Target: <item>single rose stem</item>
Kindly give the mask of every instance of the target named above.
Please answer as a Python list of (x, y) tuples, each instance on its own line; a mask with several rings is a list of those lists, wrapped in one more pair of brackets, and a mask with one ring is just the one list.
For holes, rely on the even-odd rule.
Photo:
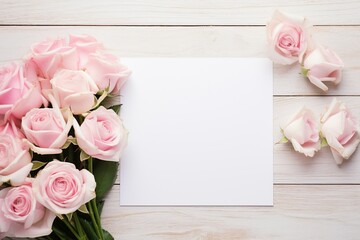
[(92, 174), (93, 172), (93, 158), (90, 156), (88, 160), (88, 169)]
[(64, 215), (62, 221), (63, 219), (63, 221), (65, 224), (70, 230), (78, 240), (81, 240), (80, 236), (78, 235), (76, 231), (67, 218), (68, 217)]
[(99, 226), (100, 230), (100, 234), (102, 238), (103, 239), (104, 239), (101, 223), (100, 217), (97, 206), (96, 202), (96, 198), (92, 199), (90, 204), (94, 205), (92, 206), (94, 210), (95, 216), (96, 222), (97, 220), (97, 225)]

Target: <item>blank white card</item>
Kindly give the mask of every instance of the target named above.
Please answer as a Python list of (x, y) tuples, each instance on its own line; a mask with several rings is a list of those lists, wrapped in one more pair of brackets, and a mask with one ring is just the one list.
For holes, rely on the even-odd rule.
[(272, 123), (273, 85), (272, 63), (268, 59), (252, 58), (129, 58), (122, 61), (134, 72), (122, 90), (122, 103), (121, 116), (129, 133), (128, 146), (121, 160), (120, 167), (120, 206), (212, 205), (216, 206), (239, 205), (261, 205), (265, 206), (273, 204), (273, 127)]

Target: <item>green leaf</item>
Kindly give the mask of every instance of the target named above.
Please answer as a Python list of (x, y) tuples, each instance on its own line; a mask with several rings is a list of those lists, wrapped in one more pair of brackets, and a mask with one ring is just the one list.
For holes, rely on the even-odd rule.
[(321, 131), (320, 133), (321, 147), (325, 147), (328, 146), (328, 143), (325, 137), (323, 135)]
[(83, 161), (84, 161), (90, 158), (90, 156), (83, 151), (81, 151), (80, 156), (80, 160)]
[(284, 131), (281, 127), (280, 130), (282, 134), (282, 138), (277, 142), (275, 144), (285, 143), (289, 142), (289, 139), (285, 137), (284, 132)]
[(96, 194), (98, 201), (101, 201), (104, 197), (107, 192), (111, 189), (116, 179), (118, 171), (118, 167), (119, 163), (118, 162), (104, 161), (94, 159), (94, 162), (93, 173), (97, 184), (96, 189)]
[(99, 239), (94, 229), (94, 226), (90, 223), (92, 222), (90, 222), (85, 219), (80, 217), (79, 220), (89, 240), (97, 240)]
[(113, 110), (115, 110), (113, 111), (117, 114), (119, 114), (122, 104), (118, 104), (118, 105), (111, 106), (110, 108)]
[(62, 149), (66, 149), (71, 145), (69, 144), (77, 145), (77, 141), (75, 137), (71, 136), (69, 136), (66, 141), (64, 145), (63, 144)]
[(70, 221), (71, 221), (73, 216), (73, 211), (72, 213), (66, 214), (67, 219)]
[(47, 164), (47, 162), (33, 161), (32, 160), (33, 165), (31, 171), (35, 171), (39, 169), (45, 165)]
[(289, 141), (289, 139), (288, 139), (284, 136), (275, 144), (286, 143)]
[(85, 214), (89, 214), (89, 212), (85, 204), (84, 204), (81, 206), (80, 207), (78, 210), (83, 213)]
[(106, 200), (101, 200), (103, 201), (99, 201), (97, 204), (98, 212), (100, 216), (101, 216), (101, 215), (105, 201)]
[(98, 99), (94, 98), (96, 99), (95, 101), (95, 105), (91, 108), (94, 109), (95, 109), (99, 107), (102, 102), (103, 102), (106, 97), (107, 97), (108, 93), (107, 89), (103, 90), (105, 91), (98, 92), (102, 94), (101, 95)]
[(303, 65), (301, 68), (301, 74), (305, 77), (307, 77), (310, 70), (305, 68)]
[(104, 239), (105, 240), (114, 240), (114, 237), (107, 231), (103, 229), (102, 228)]

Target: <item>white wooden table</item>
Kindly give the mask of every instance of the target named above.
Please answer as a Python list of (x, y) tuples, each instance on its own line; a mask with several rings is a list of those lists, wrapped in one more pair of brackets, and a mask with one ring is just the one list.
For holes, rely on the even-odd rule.
[[(27, 52), (31, 43), (50, 36), (64, 35), (70, 33), (86, 33), (94, 35), (118, 56), (167, 57), (266, 57), (265, 24), (276, 8), (307, 16), (315, 26), (315, 37), (324, 44), (335, 50), (345, 63), (345, 69), (342, 83), (336, 87), (331, 86), (328, 94), (324, 94), (300, 76), (298, 65), (290, 68), (275, 66), (274, 73), (274, 141), (279, 139), (279, 122), (282, 117), (292, 113), (299, 106), (304, 103), (318, 112), (336, 96), (347, 104), (360, 120), (360, 2), (356, 0), (275, 0), (271, 1), (263, 0), (242, 1), (238, 0), (150, 0), (104, 0), (100, 1), (40, 0), (25, 1), (0, 0), (0, 63), (17, 59)], [(235, 239), (248, 240), (252, 239), (319, 240), (360, 240), (360, 150), (347, 162), (339, 167), (334, 162), (328, 148), (324, 149), (312, 160), (292, 151), (290, 145), (274, 145), (274, 207), (141, 207), (119, 208), (119, 181), (115, 184), (107, 199), (102, 217), (104, 225), (117, 239), (127, 240), (188, 239), (219, 239), (224, 240)], [(245, 83), (243, 91), (247, 91)]]

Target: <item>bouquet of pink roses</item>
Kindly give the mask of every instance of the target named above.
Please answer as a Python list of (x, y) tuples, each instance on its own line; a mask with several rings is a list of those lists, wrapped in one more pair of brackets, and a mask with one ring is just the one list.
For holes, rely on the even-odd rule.
[(121, 87), (130, 74), (129, 69), (119, 63), (113, 55), (106, 53), (101, 43), (92, 37), (85, 35), (71, 35), (67, 38), (60, 38), (43, 41), (32, 46), (31, 51), (21, 62), (11, 63), (0, 67), (0, 238), (9, 237), (56, 239), (114, 239), (109, 233), (102, 229), (100, 217), (105, 195), (111, 188), (116, 178), (119, 160), (127, 141), (127, 133), (118, 114), (121, 105), (113, 103)]

